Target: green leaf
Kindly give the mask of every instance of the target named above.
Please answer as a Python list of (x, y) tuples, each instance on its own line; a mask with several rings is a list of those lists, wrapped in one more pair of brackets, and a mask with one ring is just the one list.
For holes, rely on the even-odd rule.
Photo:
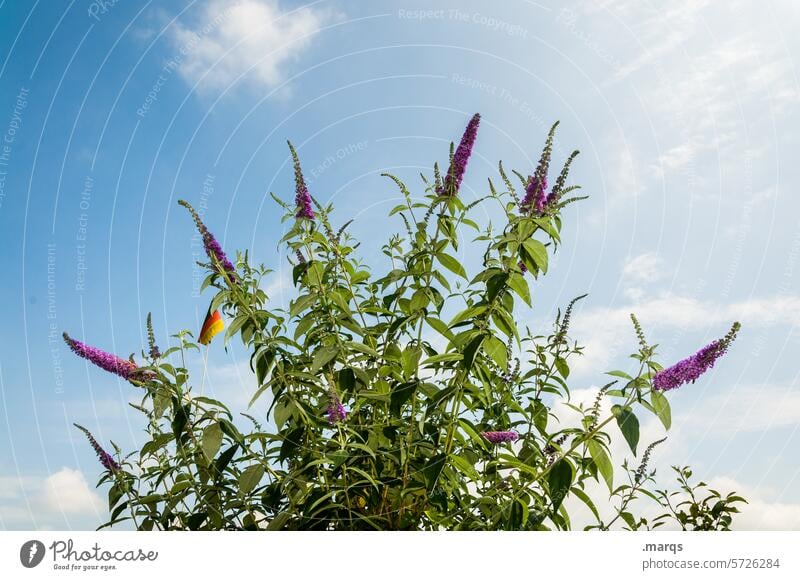
[(566, 360), (560, 357), (557, 357), (554, 362), (555, 362), (555, 366), (560, 375), (565, 379), (568, 378), (570, 370)]
[(506, 345), (495, 336), (489, 336), (484, 343), (484, 350), (488, 356), (494, 360), (494, 361), (502, 370), (506, 370), (508, 363)]
[(472, 339), (464, 350), (464, 357), (462, 362), (465, 370), (469, 371), (474, 363), (476, 357), (481, 345), (487, 336), (481, 334)]
[(531, 238), (524, 241), (521, 248), (521, 252), (523, 261), (532, 271), (540, 270), (545, 273), (547, 272), (548, 260), (547, 250), (545, 246), (537, 240)]
[(402, 407), (411, 397), (418, 386), (418, 382), (409, 382), (407, 383), (403, 383), (397, 386), (392, 390), (390, 408), (392, 414), (399, 417)]
[(339, 346), (323, 346), (315, 352), (311, 368), (312, 373), (316, 372), (329, 363), (336, 357), (339, 351)]
[(202, 439), (202, 449), (204, 454), (209, 462), (213, 460), (220, 448), (223, 436), (223, 434), (220, 424), (215, 422), (204, 429)]
[(447, 254), (443, 253), (439, 253), (435, 255), (439, 262), (449, 270), (462, 277), (466, 279), (466, 272), (461, 264), (458, 260), (451, 256)]
[(290, 308), (290, 316), (294, 316), (302, 312), (316, 301), (316, 295), (307, 294), (297, 298), (292, 304)]
[(249, 315), (243, 314), (236, 317), (230, 324), (227, 330), (224, 340), (224, 344), (227, 345), (230, 339), (235, 333), (239, 331), (246, 321), (247, 322), (249, 319)]
[(509, 276), (509, 278), (507, 282), (509, 287), (522, 298), (522, 299), (528, 306), (532, 305), (529, 286), (527, 280), (521, 275), (515, 272)]
[(624, 408), (619, 405), (612, 406), (612, 412), (615, 416), (619, 427), (624, 437), (635, 456), (639, 438), (639, 421), (633, 412), (627, 407)]
[(429, 491), (433, 489), (446, 462), (447, 456), (446, 454), (437, 454), (429, 459), (422, 471), (424, 477), (426, 482), (426, 486)]
[(551, 502), (552, 500), (553, 510), (557, 510), (568, 494), (572, 482), (573, 474), (573, 469), (571, 464), (567, 461), (563, 459), (554, 464), (548, 475), (548, 482)]
[(436, 318), (429, 317), (424, 320), (431, 326), (431, 327), (446, 338), (452, 341), (454, 336), (452, 332), (449, 328), (446, 323)]
[(239, 494), (243, 496), (247, 495), (255, 488), (262, 478), (264, 474), (264, 467), (260, 464), (256, 464), (248, 467), (243, 471), (239, 477)]
[(432, 356), (423, 361), (423, 365), (429, 365), (437, 363), (445, 362), (449, 362), (460, 361), (464, 356), (460, 353), (451, 352), (449, 353), (444, 353)]
[(282, 399), (275, 405), (273, 413), (274, 420), (277, 428), (279, 431), (281, 429), (293, 412), (293, 405), (291, 401), (286, 401)]
[(418, 311), (424, 309), (429, 304), (430, 300), (428, 295), (424, 289), (420, 288), (421, 289), (416, 290), (412, 296), (410, 306), (412, 312)]
[(610, 491), (613, 491), (613, 466), (607, 453), (601, 444), (594, 440), (590, 440), (587, 444), (588, 450), (592, 459), (597, 467), (598, 471), (605, 481)]
[(653, 390), (651, 396), (651, 402), (656, 414), (666, 429), (669, 430), (671, 426), (671, 408), (666, 396), (659, 391)]

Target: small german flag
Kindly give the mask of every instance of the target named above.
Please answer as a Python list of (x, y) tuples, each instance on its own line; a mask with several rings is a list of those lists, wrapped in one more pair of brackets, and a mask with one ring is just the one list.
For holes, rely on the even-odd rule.
[(210, 308), (202, 326), (198, 340), (200, 344), (207, 345), (210, 343), (214, 336), (223, 330), (225, 326), (220, 314), (219, 310), (215, 310), (211, 313)]

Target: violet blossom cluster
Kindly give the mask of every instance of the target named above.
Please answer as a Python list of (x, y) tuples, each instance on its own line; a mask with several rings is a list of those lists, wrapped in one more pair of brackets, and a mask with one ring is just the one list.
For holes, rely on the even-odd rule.
[(699, 377), (710, 369), (721, 356), (725, 354), (740, 328), (738, 321), (724, 338), (713, 341), (694, 354), (655, 374), (653, 378), (653, 389), (660, 391), (665, 391), (677, 388), (684, 384), (696, 381)]
[(66, 343), (73, 352), (80, 357), (85, 359), (104, 370), (117, 375), (126, 380), (133, 380), (147, 378), (149, 374), (140, 372), (135, 363), (86, 344), (70, 337), (67, 332), (63, 332), (63, 337)]
[(295, 202), (297, 209), (295, 217), (314, 220), (315, 216), (312, 205), (312, 200), (303, 176), (299, 158), (291, 142), (288, 142), (293, 162), (295, 181), (295, 187), (296, 191)]
[(443, 184), (437, 191), (437, 195), (457, 195), (476, 139), (481, 117), (477, 112), (469, 121), (459, 144), (454, 154)]
[(179, 200), (179, 204), (186, 208), (190, 213), (203, 240), (204, 248), (207, 255), (215, 267), (219, 267), (225, 272), (232, 283), (236, 283), (236, 271), (234, 266), (227, 257), (221, 246), (213, 235), (207, 228), (191, 205), (184, 200)]
[(498, 445), (507, 442), (513, 442), (519, 440), (519, 434), (514, 431), (487, 431), (481, 433), (483, 437), (493, 444)]
[(120, 469), (119, 465), (113, 457), (101, 447), (89, 430), (76, 423), (74, 425), (84, 433), (88, 439), (91, 445), (96, 453), (101, 464), (105, 469), (112, 472)]
[(348, 415), (337, 394), (332, 392), (330, 396), (330, 401), (327, 410), (327, 418), (330, 426), (345, 420)]
[(547, 195), (546, 191), (548, 184), (546, 176), (541, 176), (536, 175), (529, 178), (526, 188), (526, 193), (520, 205), (523, 213), (529, 213), (534, 212), (538, 215), (543, 214), (546, 206), (550, 203), (552, 194)]

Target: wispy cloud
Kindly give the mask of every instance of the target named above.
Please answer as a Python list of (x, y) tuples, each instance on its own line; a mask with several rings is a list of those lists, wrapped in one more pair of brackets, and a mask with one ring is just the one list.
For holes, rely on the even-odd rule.
[(201, 16), (192, 24), (178, 23), (171, 32), (172, 41), (182, 56), (176, 59), (178, 71), (186, 81), (203, 89), (217, 89), (226, 87), (242, 78), (251, 83), (271, 88), (283, 81), (288, 63), (298, 58), (309, 45), (313, 36), (329, 17), (327, 12), (307, 7), (284, 9), (274, 0), (209, 0), (203, 8)]

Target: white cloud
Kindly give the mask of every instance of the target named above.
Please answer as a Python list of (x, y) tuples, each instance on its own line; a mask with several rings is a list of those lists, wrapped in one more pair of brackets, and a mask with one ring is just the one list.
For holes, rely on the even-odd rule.
[(82, 472), (64, 467), (57, 472), (49, 476), (44, 480), (42, 494), (44, 507), (56, 513), (75, 514), (103, 514), (105, 509), (104, 503), (97, 494), (90, 489)]
[(107, 506), (98, 493), (90, 487), (82, 472), (68, 467), (63, 467), (49, 476), (13, 475), (0, 475), (0, 527), (7, 529), (95, 529), (107, 516)]
[(796, 386), (762, 384), (764, 385), (734, 385), (726, 392), (703, 398), (692, 410), (687, 422), (696, 426), (701, 426), (709, 432), (727, 436), (735, 433), (758, 432), (790, 426), (800, 426), (800, 392)]
[(652, 252), (647, 252), (632, 257), (627, 260), (622, 269), (623, 277), (631, 281), (639, 283), (651, 283), (665, 276), (665, 272), (663, 262), (658, 255)]
[(286, 64), (297, 57), (308, 47), (312, 37), (329, 17), (325, 13), (313, 8), (282, 9), (276, 0), (209, 0), (203, 9), (201, 17), (192, 25), (177, 23), (171, 33), (173, 43), (179, 52), (175, 58), (179, 72), (188, 83), (197, 84), (202, 89), (225, 88), (242, 76), (250, 82), (271, 88), (283, 81)]

